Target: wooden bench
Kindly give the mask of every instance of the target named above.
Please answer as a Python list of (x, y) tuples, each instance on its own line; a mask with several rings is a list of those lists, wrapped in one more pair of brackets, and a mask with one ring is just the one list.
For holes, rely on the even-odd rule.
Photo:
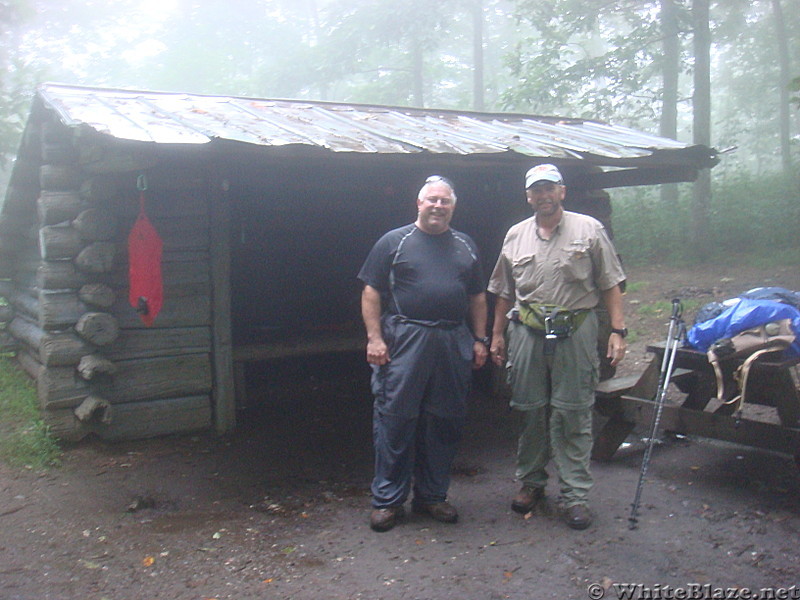
[(234, 386), (235, 392), (237, 409), (249, 407), (247, 391), (246, 368), (247, 363), (262, 362), (284, 358), (310, 356), (321, 354), (360, 351), (364, 350), (366, 342), (363, 332), (346, 331), (320, 332), (307, 332), (292, 338), (283, 338), (268, 342), (234, 345), (233, 352)]
[[(681, 347), (676, 354), (674, 374), (671, 380), (685, 396), (680, 405), (667, 403), (663, 406), (660, 424), (663, 430), (723, 440), (800, 456), (800, 392), (790, 370), (800, 363), (800, 358), (776, 359), (755, 363), (751, 371), (745, 410), (742, 415), (732, 415), (734, 404), (723, 404), (716, 400), (716, 383), (713, 370), (703, 352)], [(596, 432), (592, 456), (599, 460), (609, 460), (638, 423), (651, 423), (657, 408), (655, 400), (664, 345), (654, 345), (647, 348), (655, 355), (641, 376), (621, 377), (602, 382), (598, 387), (595, 406), (598, 413), (607, 420)], [(757, 411), (747, 407), (752, 404), (763, 405), (776, 414), (763, 416)], [(732, 370), (737, 366), (733, 363), (727, 366), (727, 377), (732, 378)], [(736, 387), (732, 385), (725, 388), (736, 392)]]

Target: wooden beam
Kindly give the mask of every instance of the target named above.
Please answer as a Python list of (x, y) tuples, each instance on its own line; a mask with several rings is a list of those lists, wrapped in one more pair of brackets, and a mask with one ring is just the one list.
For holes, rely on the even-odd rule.
[(187, 355), (120, 361), (116, 363), (117, 371), (106, 393), (101, 394), (115, 404), (127, 403), (168, 397), (184, 396), (210, 393), (212, 386), (212, 380), (210, 358), (208, 354)]
[(644, 185), (650, 185), (668, 183), (691, 182), (696, 180), (698, 172), (696, 167), (676, 165), (662, 168), (656, 167), (644, 167), (616, 170), (592, 174), (586, 174), (577, 185), (581, 188), (590, 189), (600, 189)]
[(358, 351), (363, 350), (366, 344), (364, 332), (360, 332), (326, 334), (326, 335), (309, 333), (301, 337), (260, 344), (251, 344), (234, 347), (233, 357), (236, 362), (255, 362), (287, 357), (307, 356), (317, 354), (335, 352)]
[(40, 363), (46, 366), (69, 366), (77, 364), (81, 357), (93, 351), (93, 347), (80, 338), (71, 331), (61, 331), (55, 332), (45, 331), (37, 324), (18, 316), (12, 320), (8, 327), (8, 332), (25, 345), (33, 355), (38, 356)]
[[(661, 422), (662, 430), (732, 442), (759, 448), (793, 454), (800, 450), (800, 429), (781, 426), (777, 424), (745, 418), (740, 419), (730, 416), (678, 407), (670, 405), (663, 407)], [(652, 401), (624, 396), (618, 400), (627, 420), (647, 423), (651, 423), (656, 404)]]
[(236, 427), (236, 391), (234, 383), (231, 317), (231, 272), (230, 221), (231, 206), (227, 192), (228, 183), (219, 177), (211, 187), (210, 209), (211, 213), (211, 271), (212, 325), (214, 386), (212, 393), (214, 408), (214, 426), (218, 434), (228, 433)]
[(39, 220), (41, 225), (53, 225), (75, 219), (85, 207), (85, 202), (76, 191), (43, 191), (37, 201), (37, 209)]
[(110, 410), (110, 422), (106, 424), (92, 424), (91, 429), (100, 437), (107, 440), (131, 440), (177, 433), (183, 433), (208, 429), (211, 425), (212, 417), (211, 401), (208, 394), (155, 400), (151, 401), (111, 405)]
[(117, 339), (111, 344), (103, 349), (104, 356), (115, 361), (137, 358), (149, 358), (161, 356), (172, 356), (180, 354), (211, 353), (211, 335), (209, 327), (177, 327), (175, 328), (154, 328), (122, 329)]

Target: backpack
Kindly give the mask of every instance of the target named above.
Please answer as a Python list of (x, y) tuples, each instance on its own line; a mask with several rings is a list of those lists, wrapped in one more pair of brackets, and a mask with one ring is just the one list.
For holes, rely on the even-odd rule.
[[(762, 355), (778, 351), (785, 352), (795, 341), (795, 334), (792, 328), (792, 319), (784, 318), (744, 330), (728, 338), (723, 338), (716, 341), (710, 346), (707, 352), (708, 359), (715, 371), (717, 390), (717, 399), (724, 404), (736, 404), (735, 411), (740, 412), (745, 399), (747, 380), (751, 366)], [(725, 395), (724, 382), (720, 361), (745, 357), (743, 362), (734, 372), (734, 379), (737, 383), (740, 393), (729, 400), (724, 400)]]

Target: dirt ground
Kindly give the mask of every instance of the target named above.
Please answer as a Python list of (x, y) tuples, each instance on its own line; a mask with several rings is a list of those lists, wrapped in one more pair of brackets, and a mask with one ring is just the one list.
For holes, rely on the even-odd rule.
[[(666, 437), (655, 448), (643, 493), (639, 529), (629, 530), (628, 519), (642, 460), (641, 442), (606, 462), (592, 465), (596, 480), (591, 506), (597, 518), (591, 528), (579, 533), (560, 523), (551, 503), (557, 492), (555, 481), (548, 488), (548, 505), (527, 518), (510, 511), (510, 499), (518, 487), (513, 479), (514, 420), (504, 401), (477, 386), (472, 396), (468, 431), (455, 466), (450, 498), (462, 515), (458, 525), (444, 525), (414, 514), (389, 533), (372, 533), (367, 524), (372, 461), (368, 372), (361, 356), (341, 356), (265, 365), (250, 374), (261, 405), (240, 414), (240, 428), (229, 438), (203, 434), (117, 444), (88, 440), (66, 449), (62, 467), (41, 473), (0, 467), (0, 597), (4, 600), (200, 600), (313, 599), (524, 600), (620, 597), (612, 584), (643, 584), (657, 599), (660, 586), (710, 585), (690, 598), (738, 597), (718, 595), (726, 588), (786, 587), (800, 583), (800, 476), (791, 456), (706, 439)], [(649, 359), (644, 344), (664, 339), (668, 315), (637, 316), (637, 308), (674, 297), (725, 298), (757, 285), (777, 285), (800, 290), (800, 274), (796, 268), (739, 271), (716, 268), (703, 272), (652, 267), (628, 270), (635, 290), (626, 296), (629, 327), (636, 332), (623, 372), (640, 371)]]

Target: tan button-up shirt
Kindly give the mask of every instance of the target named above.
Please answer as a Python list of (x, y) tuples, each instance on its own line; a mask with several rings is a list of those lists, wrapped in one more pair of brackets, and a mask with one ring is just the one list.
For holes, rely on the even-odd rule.
[(539, 237), (535, 215), (511, 227), (506, 236), (498, 259), (488, 285), (488, 291), (515, 302), (554, 304), (572, 310), (594, 308), (600, 300), (600, 292), (611, 288), (625, 280), (625, 275), (613, 245), (601, 223), (593, 218), (582, 214), (564, 211), (562, 219), (548, 240)]

